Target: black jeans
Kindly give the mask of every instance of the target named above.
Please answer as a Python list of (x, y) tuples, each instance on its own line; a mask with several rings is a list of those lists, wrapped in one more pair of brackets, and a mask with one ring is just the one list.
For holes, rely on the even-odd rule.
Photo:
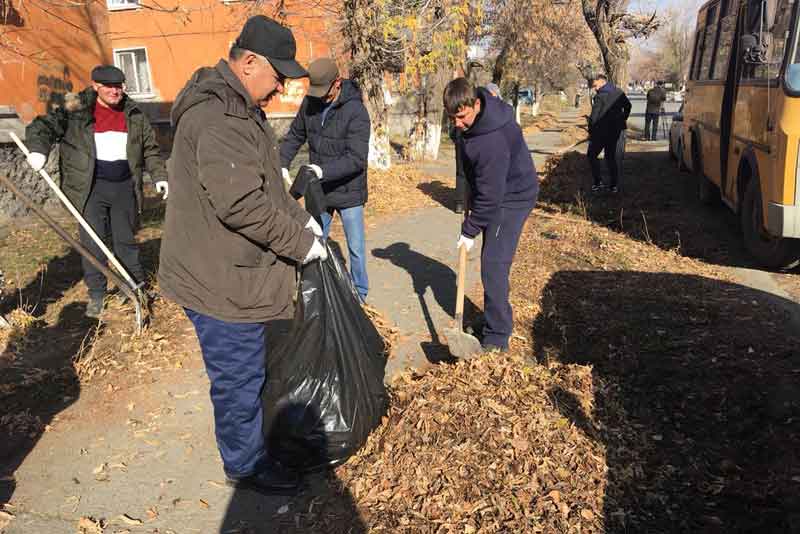
[(481, 254), (481, 277), (484, 290), (484, 314), (485, 322), (482, 343), (508, 349), (508, 342), (513, 330), (513, 315), (509, 297), (509, 279), (510, 271), (523, 227), (533, 208), (532, 205), (518, 208), (501, 207), (495, 219), (483, 232), (483, 242)]
[(463, 149), (460, 142), (455, 142), (456, 175), (455, 199), (455, 203), (464, 205), (467, 193), (467, 185), (464, 167), (463, 157)]
[[(114, 182), (96, 179), (82, 215), (95, 232), (107, 245), (137, 283), (144, 280), (144, 272), (139, 259), (138, 246), (135, 239), (135, 234), (138, 223), (138, 208), (132, 179), (121, 182)], [(91, 297), (98, 298), (105, 294), (107, 286), (106, 276), (83, 257), (82, 261), (84, 279)], [(107, 265), (107, 260), (100, 248), (81, 226), (80, 231), (80, 241), (102, 264)]]
[(657, 139), (659, 122), (660, 118), (660, 113), (645, 113), (645, 139), (654, 141)]
[(603, 183), (602, 174), (598, 157), (601, 152), (603, 152), (610, 180), (608, 185), (613, 188), (619, 184), (619, 179), (625, 148), (625, 131), (623, 130), (616, 134), (611, 134), (601, 137), (590, 139), (587, 155), (590, 161), (594, 185), (599, 185)]

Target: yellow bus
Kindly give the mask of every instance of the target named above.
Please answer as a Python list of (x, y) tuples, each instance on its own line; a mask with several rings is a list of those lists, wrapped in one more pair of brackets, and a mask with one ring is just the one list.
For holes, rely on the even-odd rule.
[(794, 0), (712, 0), (700, 7), (685, 97), (679, 150), (683, 162), (695, 175), (699, 198), (707, 204), (721, 200), (740, 216), (744, 244), (757, 261), (770, 268), (790, 268), (800, 261), (800, 100), (800, 50), (798, 46), (798, 2)]

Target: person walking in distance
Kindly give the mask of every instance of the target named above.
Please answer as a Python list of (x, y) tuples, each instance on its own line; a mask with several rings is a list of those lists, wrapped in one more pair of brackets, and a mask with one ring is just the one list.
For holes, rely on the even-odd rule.
[[(613, 193), (618, 192), (619, 179), (625, 147), (625, 131), (627, 127), (627, 120), (631, 111), (631, 103), (623, 91), (612, 84), (604, 74), (598, 74), (592, 81), (592, 87), (596, 92), (592, 105), (591, 113), (588, 119), (589, 143), (587, 155), (590, 162), (593, 179), (592, 192), (599, 192), (607, 188)], [(602, 179), (602, 174), (598, 157), (603, 152), (609, 175), (609, 183), (605, 184)]]
[(485, 350), (507, 351), (513, 328), (512, 309), (509, 300), (509, 273), (523, 227), (534, 206), (538, 195), (538, 178), (530, 153), (514, 115), (514, 109), (482, 88), (477, 88), (465, 78), (458, 78), (448, 83), (443, 94), (444, 107), (456, 127), (461, 130), (465, 173), (469, 184), (469, 207), (462, 225), (456, 248), (463, 246), (470, 250), (479, 234), (484, 235), (481, 256), (481, 275), (484, 291), (484, 312), (485, 324), (482, 334), (482, 344)]
[(306, 141), (309, 146), (310, 167), (321, 181), (328, 211), (322, 214), (323, 234), (327, 240), (334, 214), (338, 212), (342, 222), (349, 253), (349, 271), (355, 287), (362, 301), (366, 301), (369, 286), (367, 273), (364, 216), (364, 207), (368, 199), (367, 172), (370, 132), (370, 118), (362, 99), (361, 90), (355, 82), (341, 77), (336, 63), (330, 57), (314, 60), (309, 66), (309, 91), (280, 146), (281, 166), (287, 170), (300, 148)]
[[(146, 170), (165, 200), (168, 195), (167, 174), (155, 134), (147, 117), (139, 107), (125, 92), (125, 74), (117, 67), (105, 65), (96, 67), (91, 71), (92, 85), (78, 94), (71, 105), (56, 109), (33, 120), (26, 129), (26, 139), (30, 151), (28, 162), (35, 172), (41, 170), (53, 145), (60, 142), (61, 190), (100, 238), (110, 242), (114, 253), (135, 281), (141, 284), (146, 282), (135, 237), (143, 204), (143, 174)], [(89, 296), (86, 312), (87, 317), (100, 318), (108, 285), (105, 275), (84, 258), (82, 265)], [(107, 259), (98, 245), (81, 226), (79, 232), (81, 243), (104, 265)]]
[(645, 128), (644, 139), (647, 141), (656, 141), (660, 117), (664, 103), (667, 97), (663, 81), (658, 81), (656, 86), (648, 91), (646, 97), (647, 102), (645, 116)]
[(274, 95), (284, 92), (285, 79), (304, 77), (307, 73), (295, 60), (296, 44), (291, 30), (260, 14), (247, 20), (226, 59), (196, 71), (177, 97), (171, 115), (175, 136), (169, 166), (172, 191), (168, 200), (158, 276), (163, 294), (183, 307), (195, 329), (210, 382), (217, 443), (228, 484), (264, 492), (294, 491), (299, 477), (271, 459), (265, 445), (261, 393), (266, 377), (266, 361), (277, 321), (292, 318), (297, 265), (328, 258), (320, 227), (286, 191), (281, 175), (277, 138), (262, 109)]

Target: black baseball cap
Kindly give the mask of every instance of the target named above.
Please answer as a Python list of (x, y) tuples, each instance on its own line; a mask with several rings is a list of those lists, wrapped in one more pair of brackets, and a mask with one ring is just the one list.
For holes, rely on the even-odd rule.
[(278, 73), (288, 78), (299, 78), (308, 76), (307, 71), (295, 60), (296, 50), (296, 41), (290, 29), (263, 15), (257, 15), (248, 19), (234, 44), (235, 47), (242, 48), (266, 57)]
[(111, 65), (101, 65), (94, 68), (91, 73), (91, 78), (94, 82), (104, 84), (121, 84), (125, 82), (125, 76), (123, 71), (116, 67)]

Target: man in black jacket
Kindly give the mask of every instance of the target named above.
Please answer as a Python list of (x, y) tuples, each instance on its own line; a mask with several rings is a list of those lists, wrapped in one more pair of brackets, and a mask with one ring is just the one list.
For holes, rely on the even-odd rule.
[(324, 238), (328, 236), (334, 212), (338, 212), (342, 222), (349, 251), (349, 265), (351, 278), (362, 300), (366, 299), (368, 291), (368, 278), (366, 268), (366, 251), (364, 225), (364, 206), (367, 200), (367, 163), (370, 134), (370, 119), (362, 100), (361, 91), (355, 82), (341, 78), (335, 62), (329, 58), (321, 58), (311, 63), (308, 68), (310, 83), (309, 91), (280, 146), (281, 165), (284, 169), (288, 168), (302, 145), (307, 141), (309, 146), (310, 167), (321, 181), (328, 209), (322, 216)]
[[(618, 192), (619, 175), (625, 148), (625, 136), (626, 122), (631, 112), (631, 104), (624, 92), (608, 81), (606, 75), (598, 74), (591, 84), (596, 93), (592, 106), (591, 114), (588, 119), (589, 137), (588, 156), (591, 164), (593, 179), (592, 192), (599, 192), (608, 187), (612, 193)], [(604, 156), (609, 173), (610, 183), (606, 186), (602, 180), (602, 175), (598, 158), (600, 152), (604, 152)]]
[(661, 110), (663, 105), (666, 100), (667, 96), (663, 81), (659, 81), (656, 86), (648, 91), (646, 97), (647, 102), (645, 116), (645, 131), (644, 138), (648, 141), (656, 141)]

